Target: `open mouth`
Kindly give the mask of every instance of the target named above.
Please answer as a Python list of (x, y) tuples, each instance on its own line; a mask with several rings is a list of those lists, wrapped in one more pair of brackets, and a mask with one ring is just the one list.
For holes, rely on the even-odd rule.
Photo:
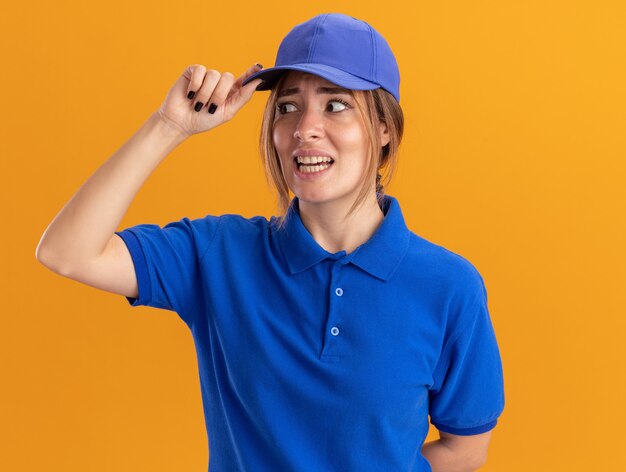
[(299, 171), (305, 173), (310, 173), (319, 172), (328, 168), (334, 163), (333, 159), (327, 156), (298, 156), (293, 159), (297, 165)]

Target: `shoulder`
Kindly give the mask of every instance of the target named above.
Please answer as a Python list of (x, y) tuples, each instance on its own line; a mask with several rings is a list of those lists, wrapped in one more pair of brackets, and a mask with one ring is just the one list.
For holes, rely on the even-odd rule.
[(406, 257), (408, 266), (413, 270), (419, 270), (425, 276), (442, 288), (462, 295), (469, 296), (483, 290), (484, 284), (483, 278), (476, 266), (466, 257), (447, 248), (426, 239), (411, 231), (409, 247)]
[(208, 215), (188, 221), (192, 228), (193, 238), (197, 241), (200, 257), (204, 260), (211, 259), (217, 268), (220, 264), (230, 264), (244, 261), (255, 261), (263, 254), (269, 251), (268, 236), (269, 221), (263, 216), (256, 216), (248, 217), (238, 214), (223, 214), (221, 215)]
[(210, 246), (225, 253), (228, 252), (231, 256), (247, 254), (249, 258), (251, 253), (268, 251), (270, 245), (273, 217), (269, 220), (264, 216), (257, 215), (250, 217), (238, 214), (224, 214), (216, 217), (217, 227)]
[(184, 223), (188, 225), (196, 231), (203, 232), (208, 232), (212, 233), (218, 231), (232, 234), (247, 233), (253, 233), (266, 230), (269, 224), (268, 220), (263, 216), (246, 217), (238, 214), (223, 214), (221, 215), (208, 215), (193, 219), (183, 218), (180, 223)]
[(239, 244), (253, 243), (266, 231), (268, 224), (267, 218), (260, 216), (246, 217), (236, 214), (225, 214), (221, 215), (207, 215), (200, 217), (184, 217), (179, 220), (167, 223), (162, 229), (157, 225), (150, 224), (138, 225), (129, 229), (139, 231), (146, 235), (155, 233), (166, 235), (166, 241), (182, 244), (194, 244), (202, 254), (210, 247), (214, 246), (217, 240), (228, 240), (232, 243)]
[(487, 307), (487, 295), (483, 278), (476, 266), (468, 258), (441, 245), (428, 240), (412, 232), (406, 258), (408, 262), (405, 266), (404, 274), (409, 278), (410, 289), (417, 293), (428, 297), (428, 303), (435, 308), (441, 321), (445, 327), (445, 340), (457, 335), (459, 330), (473, 324)]
[(224, 214), (218, 217), (221, 221), (220, 224), (225, 230), (236, 231), (250, 231), (254, 232), (263, 231), (268, 228), (269, 222), (265, 216), (256, 216), (248, 217), (237, 214)]

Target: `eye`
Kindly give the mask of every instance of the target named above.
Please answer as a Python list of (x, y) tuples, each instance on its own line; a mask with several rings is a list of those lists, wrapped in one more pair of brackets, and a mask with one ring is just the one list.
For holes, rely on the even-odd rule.
[(288, 110), (284, 109), (288, 107), (293, 107), (295, 108), (293, 104), (288, 102), (284, 102), (282, 103), (277, 103), (276, 105), (276, 109), (279, 114), (283, 114), (292, 112), (293, 110), (294, 109)]
[(332, 104), (338, 104), (340, 105), (339, 109), (335, 108), (335, 109), (330, 111), (342, 111), (347, 108), (350, 108), (350, 104), (343, 100), (338, 98), (336, 98), (329, 101), (328, 104), (332, 109)]

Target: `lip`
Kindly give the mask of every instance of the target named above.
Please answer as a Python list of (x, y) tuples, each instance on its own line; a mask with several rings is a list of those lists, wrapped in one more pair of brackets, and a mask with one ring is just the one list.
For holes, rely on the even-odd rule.
[(331, 157), (334, 161), (334, 157), (328, 152), (324, 150), (311, 148), (309, 149), (305, 149), (295, 150), (292, 154), (294, 159), (299, 156), (303, 156), (307, 157), (318, 156)]
[[(323, 177), (327, 175), (327, 174), (332, 168), (336, 164), (333, 164), (321, 171), (310, 173), (306, 173), (302, 172), (298, 169), (298, 165), (294, 157), (293, 164), (293, 173), (298, 179), (308, 181), (316, 180)], [(316, 156), (320, 154), (312, 154)]]

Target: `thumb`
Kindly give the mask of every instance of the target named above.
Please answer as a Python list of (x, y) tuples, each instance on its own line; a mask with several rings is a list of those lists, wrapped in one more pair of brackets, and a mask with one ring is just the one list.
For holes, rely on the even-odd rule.
[(262, 81), (263, 79), (258, 78), (253, 80), (244, 86), (242, 86), (243, 82), (248, 78), (259, 71), (263, 67), (259, 64), (254, 64), (239, 77), (238, 77), (229, 94), (229, 100), (235, 112), (239, 110), (243, 105), (249, 101), (257, 87)]
[(231, 96), (227, 99), (228, 107), (228, 113), (231, 117), (239, 111), (251, 98), (256, 88), (262, 81), (262, 79), (256, 79), (242, 87)]
[(261, 79), (255, 79), (242, 87), (240, 91), (240, 95), (241, 99), (245, 102), (249, 101), (252, 96), (256, 90), (256, 87), (264, 81)]

